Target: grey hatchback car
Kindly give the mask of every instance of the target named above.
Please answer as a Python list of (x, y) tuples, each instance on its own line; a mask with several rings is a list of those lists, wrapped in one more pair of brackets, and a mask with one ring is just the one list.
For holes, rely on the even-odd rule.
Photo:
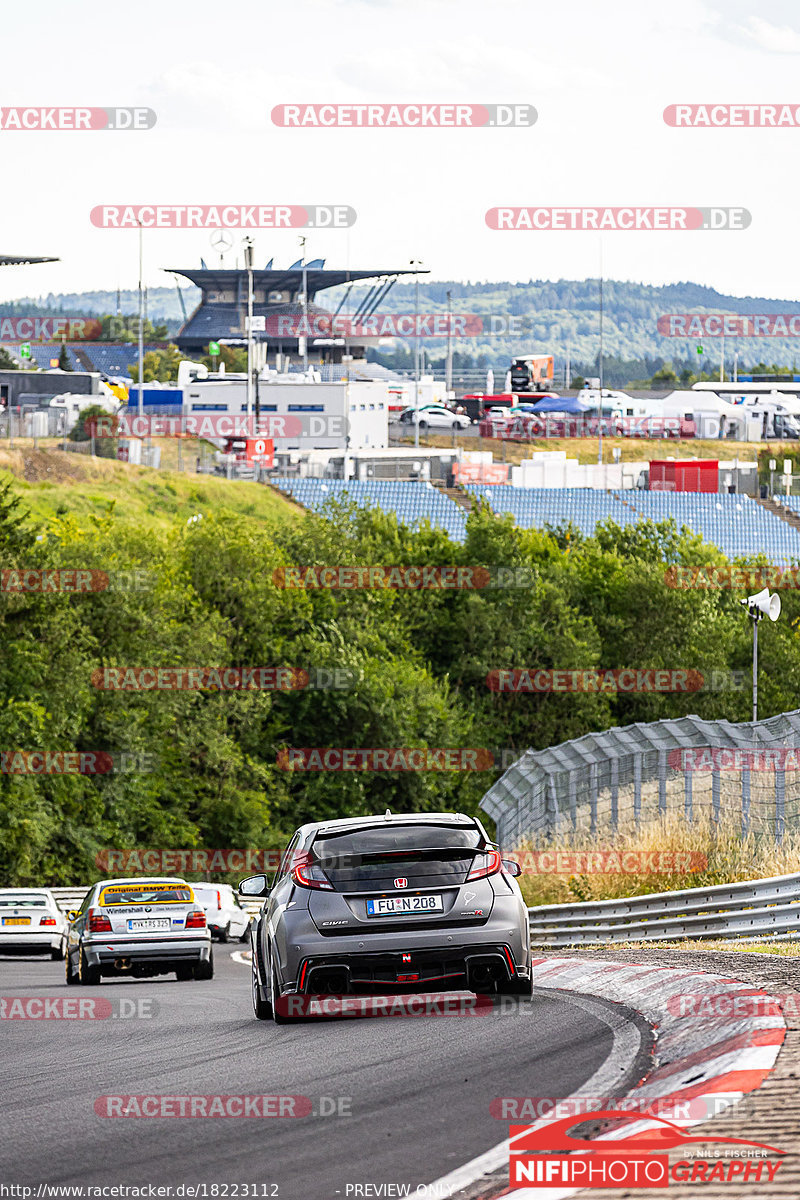
[(289, 843), (270, 887), (266, 874), (254, 875), (239, 882), (239, 894), (246, 899), (264, 898), (262, 909), (251, 930), (253, 1007), (257, 1018), (286, 1023), (298, 1009), (288, 998), (305, 995), (375, 994), (464, 990), (482, 994), (531, 995), (532, 979), (527, 909), (514, 876), (519, 874), (518, 864), (504, 861), (478, 820), (458, 813), (386, 815), (345, 819), (302, 825)]

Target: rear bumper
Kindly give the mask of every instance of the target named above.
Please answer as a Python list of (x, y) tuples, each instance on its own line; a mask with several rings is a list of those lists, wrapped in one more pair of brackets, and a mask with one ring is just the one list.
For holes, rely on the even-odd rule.
[(296, 983), (283, 989), (311, 995), (328, 991), (343, 992), (413, 992), (463, 990), (472, 987), (478, 980), (477, 972), (490, 968), (493, 979), (507, 981), (516, 978), (528, 979), (528, 966), (517, 964), (508, 944), (486, 943), (479, 945), (448, 945), (432, 949), (396, 951), (378, 951), (332, 955), (328, 953), (311, 956), (303, 961)]
[(83, 940), (82, 945), (89, 966), (113, 967), (117, 959), (126, 959), (132, 963), (158, 965), (164, 963), (166, 971), (171, 963), (182, 964), (208, 961), (211, 954), (211, 940), (207, 933), (203, 938), (184, 937), (141, 939), (133, 940), (123, 937), (116, 939), (107, 937)]
[(53, 949), (57, 949), (62, 943), (62, 933), (54, 933), (50, 930), (43, 932), (25, 930), (12, 934), (7, 931), (0, 929), (0, 954), (29, 953), (46, 953)]

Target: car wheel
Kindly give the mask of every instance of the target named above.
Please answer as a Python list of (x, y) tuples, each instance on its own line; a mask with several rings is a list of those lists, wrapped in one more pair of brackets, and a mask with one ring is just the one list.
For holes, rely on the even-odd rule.
[(226, 944), (228, 941), (230, 929), (230, 923), (224, 928), (221, 927), (218, 932), (218, 939), (221, 944)]
[(99, 965), (90, 966), (86, 957), (85, 950), (81, 947), (79, 958), (78, 981), (81, 985), (88, 986), (97, 986), (100, 982), (101, 977)]
[(249, 943), (250, 939), (250, 923), (247, 924), (239, 938), (240, 943)]
[(193, 966), (193, 974), (195, 980), (209, 980), (213, 978), (214, 971), (213, 958), (213, 951), (210, 950), (209, 959), (206, 961), (200, 961)]
[(52, 961), (61, 961), (64, 957), (64, 948), (61, 942), (57, 947), (51, 948), (50, 957)]
[(251, 982), (251, 990), (252, 1000), (255, 1017), (260, 1020), (267, 1020), (272, 1017), (273, 1011), (271, 1002), (263, 999), (258, 979), (257, 966), (254, 952), (252, 961)]
[(419, 428), (422, 432), (428, 428), (428, 423), (425, 421), (420, 421), (419, 424)]
[(193, 964), (182, 964), (175, 969), (176, 978), (179, 982), (183, 982), (193, 980), (195, 977)]
[(499, 995), (512, 995), (530, 999), (533, 994), (533, 983), (532, 979), (526, 979), (517, 977), (517, 978), (503, 982), (498, 984), (497, 991)]
[(66, 984), (72, 986), (77, 985), (79, 981), (77, 974), (73, 971), (71, 957), (68, 950), (65, 955), (65, 974)]

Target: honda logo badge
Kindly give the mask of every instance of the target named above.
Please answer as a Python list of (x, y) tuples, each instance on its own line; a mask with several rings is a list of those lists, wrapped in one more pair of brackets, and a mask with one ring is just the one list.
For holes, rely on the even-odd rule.
[(394, 886), (397, 888), (406, 888), (408, 884), (407, 878), (403, 877), (399, 877), (394, 879)]

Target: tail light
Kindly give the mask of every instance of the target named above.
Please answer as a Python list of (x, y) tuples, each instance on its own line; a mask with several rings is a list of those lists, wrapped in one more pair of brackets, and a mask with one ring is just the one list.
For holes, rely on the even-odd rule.
[(294, 883), (305, 888), (321, 890), (334, 890), (332, 885), (327, 879), (319, 865), (309, 853), (303, 853), (296, 856), (294, 865), (291, 871), (291, 876)]
[(217, 905), (218, 909), (222, 910), (221, 894), (219, 890), (218, 890), (216, 894), (217, 896)]
[(109, 917), (103, 913), (95, 909), (90, 909), (88, 915), (87, 928), (89, 932), (112, 932), (112, 926)]
[(467, 877), (467, 881), (470, 881), (489, 876), (499, 872), (502, 866), (501, 852), (497, 850), (488, 850), (476, 856), (474, 864)]
[(57, 923), (56, 917), (48, 916), (41, 917), (39, 922), (40, 926), (55, 926)]
[(185, 929), (196, 928), (207, 928), (206, 915), (202, 910), (198, 910), (189, 913), (186, 918)]

